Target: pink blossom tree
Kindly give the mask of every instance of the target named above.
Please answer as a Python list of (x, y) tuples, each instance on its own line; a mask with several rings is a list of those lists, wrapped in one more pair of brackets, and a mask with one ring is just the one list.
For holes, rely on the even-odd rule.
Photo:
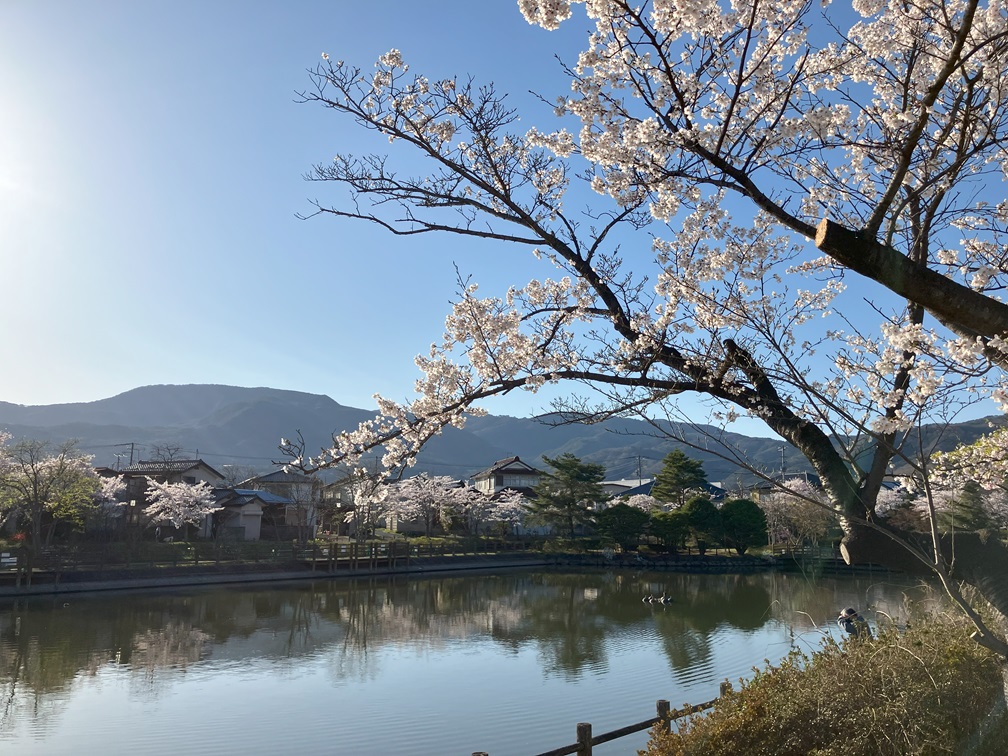
[(188, 530), (188, 526), (202, 523), (207, 517), (222, 509), (216, 502), (212, 487), (204, 481), (194, 484), (182, 482), (176, 483), (160, 482), (148, 477), (146, 496), (148, 504), (143, 511), (152, 526), (169, 525), (184, 532)]
[[(1004, 8), (1000, 1), (962, 0), (854, 4), (855, 15), (810, 3), (627, 0), (519, 0), (528, 22), (554, 30), (582, 4), (593, 29), (579, 55), (565, 67), (572, 87), (554, 100), (560, 125), (517, 128), (519, 116), (495, 88), (453, 76), (430, 78), (411, 72), (398, 49), (381, 56), (372, 74), (324, 56), (304, 97), (391, 141), (391, 157), (342, 155), (316, 167), (310, 178), (342, 187), (349, 195), (332, 205), (317, 203), (316, 213), (373, 222), (401, 236), (448, 233), (507, 245), (540, 271), (484, 294), (464, 275), (441, 341), (419, 358), (418, 398), (404, 405), (379, 397), (380, 417), (333, 439), (333, 447), (315, 459), (287, 450), (305, 468), (342, 462), (382, 445), (387, 466), (411, 463), (421, 445), (449, 425), (460, 426), (488, 397), (565, 381), (585, 391), (555, 407), (572, 419), (595, 420), (617, 415), (681, 418), (676, 401), (686, 393), (704, 396), (725, 426), (741, 414), (757, 419), (808, 458), (845, 527), (844, 557), (940, 574), (951, 593), (942, 534), (922, 539), (886, 524), (875, 509), (885, 475), (897, 461), (928, 468), (908, 443), (914, 424), (952, 414), (975, 396), (1008, 399), (1008, 307), (999, 294), (1007, 279), (1008, 92), (998, 73), (1008, 69)], [(1000, 543), (971, 540), (956, 552), (956, 574), (1008, 612), (1008, 553)], [(428, 174), (412, 178), (392, 167), (408, 152), (430, 165)], [(737, 449), (723, 444), (723, 453), (747, 464)]]
[(636, 494), (619, 500), (631, 507), (648, 513), (661, 507), (661, 503), (652, 496), (645, 494)]
[(43, 440), (24, 440), (12, 444), (10, 434), (0, 433), (0, 523), (12, 517), (27, 530), (33, 552), (37, 553), (42, 546), (51, 543), (56, 527), (62, 523), (82, 528), (86, 516), (95, 507), (94, 496), (99, 487), (99, 480), (91, 463), (91, 457), (80, 453), (75, 442), (67, 442), (57, 446)]
[(512, 532), (524, 524), (525, 518), (529, 511), (529, 503), (524, 494), (517, 490), (508, 488), (498, 493), (492, 500), (492, 508), (489, 514), (490, 521), (499, 523), (505, 532)]
[(357, 543), (362, 543), (366, 538), (371, 537), (381, 522), (387, 519), (394, 510), (394, 501), (390, 494), (390, 486), (383, 481), (381, 476), (367, 471), (361, 467), (352, 471), (342, 482), (340, 489), (340, 505), (345, 511), (344, 520), (350, 527)]
[(397, 483), (393, 490), (394, 508), (398, 517), (404, 520), (418, 520), (423, 523), (425, 535), (430, 537), (435, 526), (443, 523), (446, 514), (458, 497), (459, 481), (449, 476), (431, 476), (425, 472)]

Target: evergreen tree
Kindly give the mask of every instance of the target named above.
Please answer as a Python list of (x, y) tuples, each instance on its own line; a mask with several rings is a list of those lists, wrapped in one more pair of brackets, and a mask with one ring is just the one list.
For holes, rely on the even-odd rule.
[(650, 518), (648, 513), (624, 503), (620, 503), (612, 506), (599, 513), (596, 518), (596, 526), (599, 533), (617, 543), (623, 551), (635, 550)]
[(710, 543), (718, 543), (722, 535), (721, 513), (707, 496), (695, 496), (684, 504), (683, 510), (686, 514), (690, 531), (697, 545), (699, 551), (702, 556)]
[(748, 499), (734, 499), (725, 502), (720, 509), (723, 542), (742, 556), (749, 547), (767, 544), (767, 522), (765, 514), (756, 503)]
[(975, 481), (968, 481), (952, 499), (948, 509), (940, 513), (939, 524), (945, 530), (973, 531), (973, 532), (996, 529), (997, 525), (991, 513), (985, 505), (983, 488)]
[(539, 485), (534, 489), (536, 496), (528, 507), (533, 519), (544, 524), (561, 527), (566, 535), (572, 538), (576, 525), (590, 523), (592, 519), (591, 505), (606, 498), (601, 486), (605, 473), (605, 468), (602, 464), (584, 463), (573, 454), (567, 453), (555, 458), (543, 456), (544, 461), (554, 472), (545, 474)]
[(686, 493), (691, 490), (699, 488), (707, 483), (707, 476), (703, 469), (702, 463), (687, 456), (679, 449), (675, 449), (664, 458), (662, 469), (656, 477), (651, 493), (653, 497), (661, 501), (673, 503), (677, 506), (682, 506), (686, 499)]
[(683, 508), (669, 512), (655, 512), (652, 516), (650, 526), (650, 533), (661, 542), (666, 551), (670, 553), (676, 553), (683, 545), (690, 531), (688, 517)]

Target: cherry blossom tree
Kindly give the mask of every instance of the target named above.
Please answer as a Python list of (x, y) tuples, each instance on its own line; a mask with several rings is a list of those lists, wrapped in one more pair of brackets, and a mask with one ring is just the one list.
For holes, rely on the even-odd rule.
[(100, 478), (98, 487), (94, 494), (94, 499), (96, 504), (97, 514), (101, 519), (101, 527), (109, 530), (111, 523), (122, 522), (123, 508), (126, 503), (122, 498), (128, 488), (124, 476), (119, 475)]
[(522, 492), (508, 488), (498, 493), (492, 500), (492, 509), (489, 516), (491, 521), (499, 523), (510, 532), (524, 524), (525, 517), (528, 513), (529, 502)]
[(621, 501), (629, 506), (648, 513), (661, 507), (661, 502), (652, 496), (645, 494), (635, 494), (619, 501)]
[(818, 546), (828, 533), (830, 527), (836, 524), (837, 516), (830, 506), (825, 494), (803, 479), (791, 479), (759, 496), (758, 505), (766, 517), (767, 529), (772, 546), (781, 543)]
[(146, 496), (148, 504), (143, 510), (152, 525), (170, 525), (175, 528), (187, 530), (189, 525), (202, 523), (205, 518), (222, 509), (216, 502), (212, 487), (204, 481), (193, 484), (182, 482), (176, 483), (160, 482), (148, 477)]
[(79, 453), (73, 440), (54, 447), (50, 442), (41, 440), (25, 440), (10, 444), (10, 434), (0, 433), (0, 510), (5, 520), (12, 515), (28, 531), (33, 553), (51, 542), (57, 526), (61, 523), (81, 527), (88, 512), (95, 507), (94, 496), (99, 487), (99, 479), (92, 466), (92, 457)]
[(418, 520), (423, 523), (425, 535), (429, 537), (433, 533), (434, 526), (442, 523), (445, 515), (458, 496), (459, 482), (450, 476), (431, 476), (425, 472), (397, 483), (394, 488), (394, 506), (398, 517), (407, 520)]
[(121, 498), (127, 489), (127, 485), (124, 476), (120, 475), (105, 477), (101, 478), (95, 496), (96, 501), (101, 505), (110, 507), (123, 505)]
[(369, 472), (363, 468), (357, 468), (349, 473), (343, 480), (340, 487), (340, 506), (346, 510), (344, 521), (353, 528), (355, 540), (359, 543), (372, 536), (375, 530), (393, 511), (393, 500), (390, 494), (390, 486), (385, 483), (379, 474)]
[(490, 496), (470, 486), (459, 486), (456, 481), (453, 486), (445, 491), (444, 503), (442, 511), (442, 520), (448, 520), (461, 526), (465, 533), (472, 536), (478, 536), (482, 526), (489, 522), (495, 507), (493, 500)]
[[(528, 21), (554, 30), (582, 5), (593, 28), (581, 53), (565, 67), (573, 87), (554, 101), (560, 128), (532, 126), (518, 132), (518, 115), (495, 87), (452, 76), (433, 79), (411, 72), (397, 49), (382, 56), (371, 74), (325, 55), (303, 97), (391, 141), (389, 156), (340, 156), (316, 167), (309, 178), (343, 187), (348, 195), (335, 204), (315, 203), (315, 213), (368, 221), (401, 235), (453, 234), (532, 254), (528, 264), (546, 271), (482, 296), (476, 283), (463, 276), (442, 340), (419, 358), (418, 399), (403, 405), (378, 396), (379, 417), (333, 439), (333, 446), (309, 458), (300, 447), (287, 449), (304, 469), (340, 463), (382, 445), (387, 466), (410, 463), (423, 443), (449, 425), (459, 426), (491, 396), (562, 382), (584, 389), (555, 408), (574, 421), (622, 415), (677, 418), (679, 396), (696, 393), (711, 402), (715, 422), (750, 415), (799, 450), (816, 469), (831, 507), (843, 515), (845, 559), (944, 573), (950, 547), (939, 532), (920, 540), (889, 525), (875, 511), (885, 475), (896, 461), (908, 461), (907, 439), (915, 424), (984, 396), (1005, 403), (1008, 307), (999, 296), (1006, 274), (1008, 148), (1008, 26), (1001, 0), (857, 1), (852, 9), (741, 0), (644, 0), (519, 0)], [(974, 541), (956, 551), (956, 574), (1008, 611), (1008, 555), (1000, 543)], [(430, 165), (427, 175), (409, 176), (395, 170), (396, 160), (416, 157)]]

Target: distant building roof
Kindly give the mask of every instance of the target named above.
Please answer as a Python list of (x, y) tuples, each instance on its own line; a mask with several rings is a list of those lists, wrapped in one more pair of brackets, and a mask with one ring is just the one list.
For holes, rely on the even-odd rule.
[(125, 474), (140, 475), (165, 475), (180, 474), (201, 466), (221, 479), (225, 478), (222, 474), (200, 459), (180, 459), (178, 460), (156, 461), (142, 460), (124, 467), (121, 472)]
[(626, 491), (640, 487), (650, 479), (633, 478), (635, 479), (606, 480), (601, 483), (604, 491), (609, 494), (618, 496), (623, 495)]
[[(616, 495), (620, 498), (628, 497), (641, 494), (650, 496), (655, 482), (656, 481), (652, 480), (620, 492)], [(705, 483), (700, 487), (713, 501), (719, 501), (725, 498), (727, 494), (726, 490), (719, 486), (711, 483)]]
[(237, 496), (249, 500), (257, 498), (266, 504), (289, 505), (292, 503), (288, 498), (263, 490), (251, 489), (229, 489)]
[(253, 477), (244, 481), (239, 485), (254, 484), (309, 484), (315, 482), (316, 479), (300, 473), (288, 472), (282, 470), (278, 470), (269, 473)]
[(651, 491), (654, 485), (654, 480), (650, 480), (639, 485), (622, 491), (616, 495), (621, 498), (637, 495), (651, 495)]
[(216, 505), (223, 507), (243, 507), (257, 502), (260, 507), (269, 506), (276, 506), (283, 507), (291, 505), (290, 499), (262, 490), (221, 488), (214, 490)]
[(520, 470), (521, 471), (540, 474), (542, 472), (520, 460), (519, 456), (515, 456), (499, 460), (490, 467), (472, 476), (474, 479), (488, 477), (496, 473), (507, 470), (512, 471)]

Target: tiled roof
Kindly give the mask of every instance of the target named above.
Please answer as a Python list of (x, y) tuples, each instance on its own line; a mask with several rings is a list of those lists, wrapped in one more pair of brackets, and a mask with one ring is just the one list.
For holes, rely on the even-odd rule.
[(234, 493), (239, 496), (247, 498), (258, 498), (266, 504), (270, 504), (287, 505), (292, 503), (288, 498), (274, 494), (268, 491), (263, 490), (243, 489), (233, 489)]
[(131, 464), (123, 468), (122, 472), (137, 473), (156, 473), (160, 474), (169, 473), (179, 473), (187, 471), (200, 464), (200, 460), (142, 461)]
[(222, 479), (224, 476), (200, 459), (177, 459), (179, 460), (158, 461), (142, 460), (124, 467), (121, 472), (126, 474), (159, 475), (181, 474), (194, 468), (202, 466)]
[(518, 456), (513, 456), (496, 462), (489, 468), (474, 475), (473, 478), (480, 478), (487, 477), (503, 469), (505, 469), (516, 463), (520, 465), (529, 472), (536, 473), (540, 473), (540, 471), (521, 461)]
[(270, 473), (253, 477), (241, 482), (244, 484), (263, 484), (276, 483), (285, 484), (290, 483), (294, 484), (311, 483), (316, 479), (299, 473), (286, 472), (282, 470), (278, 470)]

